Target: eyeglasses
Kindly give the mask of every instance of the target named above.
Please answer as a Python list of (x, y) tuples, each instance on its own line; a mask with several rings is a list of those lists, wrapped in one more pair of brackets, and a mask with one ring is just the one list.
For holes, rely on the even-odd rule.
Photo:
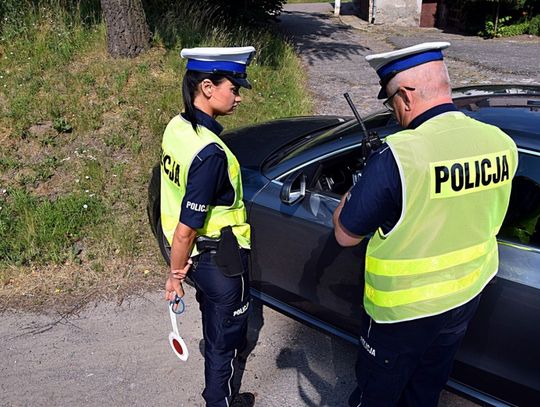
[(172, 349), (176, 356), (182, 361), (186, 361), (189, 356), (189, 352), (185, 343), (181, 336), (179, 335), (178, 328), (176, 320), (176, 315), (179, 315), (183, 313), (185, 309), (185, 305), (182, 299), (176, 295), (175, 299), (169, 303), (169, 312), (173, 331), (169, 333), (169, 342)]
[(391, 102), (393, 97), (395, 96), (399, 93), (402, 88), (406, 89), (407, 90), (412, 91), (416, 90), (416, 89), (412, 87), (402, 86), (404, 87), (399, 87), (396, 91), (383, 102), (384, 107), (391, 112), (394, 112), (394, 107), (393, 107)]

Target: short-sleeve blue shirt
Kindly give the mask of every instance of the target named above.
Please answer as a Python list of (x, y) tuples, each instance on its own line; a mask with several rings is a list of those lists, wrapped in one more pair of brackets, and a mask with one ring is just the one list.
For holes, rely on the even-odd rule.
[[(208, 206), (224, 205), (228, 206), (233, 204), (235, 195), (234, 190), (229, 180), (227, 157), (221, 146), (216, 143), (212, 143), (203, 148), (192, 161), (189, 169), (185, 195), (183, 199), (179, 222), (194, 229), (201, 228), (204, 224), (207, 213)], [(223, 128), (214, 118), (197, 109), (196, 114), (197, 123), (219, 136)]]
[[(388, 233), (396, 224), (402, 213), (402, 188), (400, 176), (396, 161), (389, 147), (384, 144), (381, 148), (370, 156), (363, 171), (362, 176), (350, 191), (340, 216), (340, 222), (345, 229), (356, 236), (364, 236), (372, 234), (380, 227), (384, 233)], [(436, 106), (419, 115), (409, 124), (408, 129), (414, 129), (426, 121), (442, 113), (459, 110), (451, 103)]]

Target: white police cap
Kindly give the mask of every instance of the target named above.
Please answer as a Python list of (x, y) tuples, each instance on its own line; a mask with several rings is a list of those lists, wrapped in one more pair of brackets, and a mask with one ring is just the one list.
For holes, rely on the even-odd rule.
[(221, 74), (226, 76), (236, 85), (251, 89), (251, 85), (247, 79), (246, 68), (250, 63), (255, 53), (255, 48), (251, 46), (245, 47), (208, 47), (186, 48), (181, 50), (181, 57), (189, 59), (188, 60), (186, 69), (200, 72)]
[(442, 50), (450, 46), (450, 42), (426, 42), (398, 50), (384, 53), (369, 55), (365, 57), (371, 67), (375, 69), (380, 79), (381, 89), (377, 98), (382, 99), (387, 97), (385, 88), (389, 81), (398, 73), (419, 65), (429, 62), (443, 60)]

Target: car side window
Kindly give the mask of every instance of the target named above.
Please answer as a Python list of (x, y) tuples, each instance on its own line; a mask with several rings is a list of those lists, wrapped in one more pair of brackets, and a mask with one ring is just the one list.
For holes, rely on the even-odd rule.
[(524, 153), (520, 153), (519, 158), (519, 166), (512, 184), (512, 191), (508, 210), (498, 237), (507, 240), (514, 241), (519, 243), (536, 247), (540, 247), (540, 157), (530, 154)]
[[(498, 236), (502, 239), (540, 248), (540, 156), (527, 153), (520, 153), (518, 170), (512, 184), (512, 191), (508, 211)], [(358, 167), (359, 149), (352, 149), (343, 154), (338, 154), (326, 160), (315, 163), (305, 168), (308, 182), (308, 190), (321, 193), (338, 198), (352, 186), (354, 177)]]
[(355, 181), (355, 177), (358, 176), (360, 165), (360, 153), (359, 148), (354, 148), (343, 153), (335, 155), (328, 159), (319, 162), (307, 168), (308, 176), (308, 190), (339, 198), (349, 190)]

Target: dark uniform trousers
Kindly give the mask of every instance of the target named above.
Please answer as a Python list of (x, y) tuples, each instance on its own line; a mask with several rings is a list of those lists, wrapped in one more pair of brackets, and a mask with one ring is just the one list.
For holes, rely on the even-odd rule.
[[(249, 278), (248, 272), (236, 277), (227, 277), (215, 266), (212, 252), (204, 252), (194, 258), (194, 263), (190, 272), (189, 276), (195, 284), (197, 292), (196, 296), (202, 315), (202, 320), (204, 343), (205, 373), (205, 388), (202, 394), (207, 407), (227, 407), (231, 398), (238, 390), (232, 388), (238, 352), (242, 350), (246, 343), (247, 323), (250, 305)], [(244, 263), (244, 270), (247, 270), (248, 252), (243, 250), (242, 255)]]
[(359, 353), (356, 367), (357, 387), (350, 397), (349, 407), (381, 407), (392, 406), (437, 407), (439, 396), (449, 376), (455, 354), (465, 334), (469, 322), (476, 311), (481, 296), (477, 296), (466, 304), (438, 315), (410, 321), (388, 324), (375, 323), (363, 309), (362, 314)]

